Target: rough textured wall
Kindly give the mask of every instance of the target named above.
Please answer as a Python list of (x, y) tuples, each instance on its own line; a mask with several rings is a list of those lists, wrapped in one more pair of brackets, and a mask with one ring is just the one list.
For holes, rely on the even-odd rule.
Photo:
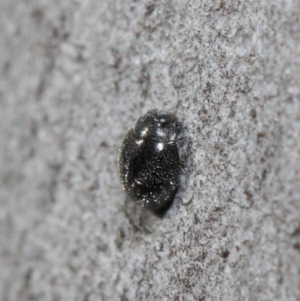
[[(300, 301), (300, 11), (298, 0), (259, 1), (135, 0), (63, 0), (0, 0), (0, 184), (0, 297), (2, 301), (57, 300), (95, 301), (136, 300), (271, 300)], [(126, 200), (119, 182), (117, 163), (118, 149), (125, 132), (141, 114), (154, 107), (174, 110), (184, 125), (179, 152), (184, 163), (179, 191), (171, 208), (162, 219), (141, 211)]]

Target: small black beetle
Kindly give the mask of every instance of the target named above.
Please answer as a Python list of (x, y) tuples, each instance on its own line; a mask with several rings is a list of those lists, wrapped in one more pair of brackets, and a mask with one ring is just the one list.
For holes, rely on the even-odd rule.
[(181, 123), (177, 121), (176, 115), (154, 109), (149, 111), (137, 121), (135, 125), (127, 132), (121, 147), (119, 161), (119, 166), (121, 181), (124, 189), (136, 202), (149, 209), (156, 212), (160, 212), (167, 208), (171, 203), (177, 190), (180, 165), (179, 153), (176, 143), (177, 135), (181, 127)]

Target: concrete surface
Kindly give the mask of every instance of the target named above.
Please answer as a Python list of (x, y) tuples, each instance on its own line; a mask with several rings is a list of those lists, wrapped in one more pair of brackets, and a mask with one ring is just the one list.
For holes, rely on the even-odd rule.
[[(2, 301), (55, 300), (95, 301), (156, 300), (230, 300), (269, 300), (300, 301), (300, 4), (298, 0), (250, 1), (144, 0), (138, 1), (62, 0), (0, 0), (0, 184), (0, 297)], [(183, 165), (180, 188), (173, 205), (162, 220), (142, 211), (126, 199), (119, 182), (117, 163), (118, 149), (125, 132), (141, 114), (154, 107), (175, 111), (184, 124), (180, 149)]]

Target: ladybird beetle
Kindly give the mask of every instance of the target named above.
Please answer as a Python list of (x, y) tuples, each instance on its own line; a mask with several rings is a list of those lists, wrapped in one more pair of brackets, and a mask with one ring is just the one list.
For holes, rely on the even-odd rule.
[(180, 160), (177, 145), (177, 136), (181, 128), (181, 124), (175, 115), (164, 111), (154, 109), (149, 111), (144, 116), (140, 117), (134, 126), (128, 130), (123, 141), (120, 152), (119, 161), (119, 167), (121, 182), (124, 189), (133, 200), (145, 207), (155, 212), (159, 212), (169, 207), (172, 202), (177, 189), (180, 166)]

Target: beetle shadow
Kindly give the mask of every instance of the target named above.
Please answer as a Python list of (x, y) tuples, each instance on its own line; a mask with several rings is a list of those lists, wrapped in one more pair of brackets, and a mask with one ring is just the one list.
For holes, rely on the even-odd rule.
[(152, 213), (157, 217), (161, 219), (163, 219), (167, 212), (172, 206), (174, 202), (174, 198), (171, 198), (173, 199), (169, 201), (166, 205), (161, 208), (157, 210), (151, 210)]
[(138, 204), (127, 195), (126, 194), (124, 207), (124, 213), (126, 218), (131, 225), (133, 230), (137, 233), (141, 233), (150, 234), (154, 232), (157, 227), (161, 224), (161, 221), (165, 216), (169, 209), (173, 203), (173, 199), (169, 202), (162, 208), (158, 210), (151, 210), (148, 208), (143, 207), (139, 204)]

